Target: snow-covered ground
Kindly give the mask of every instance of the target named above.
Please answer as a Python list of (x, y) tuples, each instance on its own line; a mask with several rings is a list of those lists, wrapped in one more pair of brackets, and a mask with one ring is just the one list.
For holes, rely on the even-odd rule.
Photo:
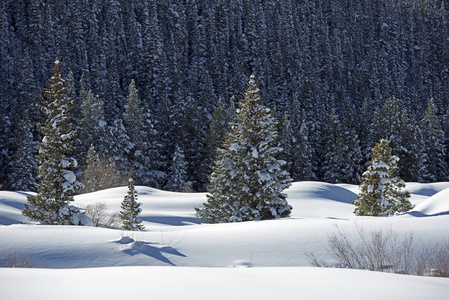
[[(411, 212), (393, 217), (354, 217), (351, 201), (356, 198), (357, 185), (335, 185), (318, 182), (298, 182), (287, 191), (289, 204), (293, 206), (291, 218), (275, 220), (229, 224), (205, 224), (195, 217), (194, 207), (200, 207), (206, 199), (205, 194), (191, 194), (166, 192), (146, 187), (137, 187), (145, 232), (133, 232), (106, 228), (65, 226), (40, 226), (32, 224), (20, 214), (29, 193), (11, 192), (0, 192), (0, 266), (6, 266), (10, 257), (23, 258), (33, 263), (32, 269), (0, 268), (0, 299), (124, 299), (196, 299), (379, 299), (449, 299), (449, 278), (422, 277), (356, 270), (332, 268), (312, 268), (305, 254), (310, 251), (334, 264), (326, 249), (328, 234), (335, 232), (337, 226), (347, 232), (349, 239), (358, 239), (356, 227), (369, 231), (390, 228), (399, 235), (413, 231), (417, 247), (439, 241), (449, 241), (449, 183), (436, 183), (428, 184), (408, 183), (407, 188), (412, 194), (411, 200), (416, 206)], [(110, 212), (118, 211), (128, 188), (124, 187), (76, 196), (75, 206), (82, 207), (95, 203), (106, 203)]]

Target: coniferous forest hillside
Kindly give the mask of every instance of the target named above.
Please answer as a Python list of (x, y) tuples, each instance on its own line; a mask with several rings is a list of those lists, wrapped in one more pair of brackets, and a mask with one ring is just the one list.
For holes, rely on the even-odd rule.
[(274, 111), (278, 122), (279, 144), (284, 150), (281, 156), (294, 180), (318, 180), (333, 183), (358, 183), (369, 161), (372, 147), (382, 138), (389, 140), (394, 154), (399, 157), (399, 175), (406, 181), (434, 182), (448, 180), (449, 172), (449, 14), (444, 0), (337, 0), (333, 1), (255, 0), (67, 0), (3, 0), (0, 5), (0, 183), (3, 190), (35, 190), (33, 183), (37, 180), (36, 147), (42, 138), (36, 128), (36, 123), (42, 123), (44, 116), (36, 107), (56, 58), (61, 61), (67, 98), (75, 100), (77, 107), (72, 111), (77, 134), (72, 153), (78, 162), (77, 174), (86, 185), (85, 191), (126, 184), (130, 171), (137, 185), (145, 185), (176, 191), (205, 191), (216, 147), (220, 146), (251, 75), (255, 74), (264, 103)]

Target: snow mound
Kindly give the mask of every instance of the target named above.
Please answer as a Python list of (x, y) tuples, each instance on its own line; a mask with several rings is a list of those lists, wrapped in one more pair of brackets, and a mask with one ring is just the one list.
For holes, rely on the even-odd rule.
[(429, 197), (434, 195), (448, 188), (449, 188), (449, 182), (426, 183), (421, 183), (409, 182), (411, 183), (406, 183), (406, 190), (407, 190), (412, 194), (416, 195)]
[(446, 188), (430, 197), (426, 200), (417, 205), (410, 213), (413, 215), (422, 216), (431, 216), (449, 214), (449, 188)]
[(310, 198), (331, 200), (350, 204), (353, 200), (357, 198), (357, 195), (353, 192), (346, 188), (338, 185), (328, 183), (320, 182), (312, 182), (305, 181), (301, 182), (297, 182), (293, 183), (291, 187), (286, 191), (289, 199), (295, 198), (310, 199)]

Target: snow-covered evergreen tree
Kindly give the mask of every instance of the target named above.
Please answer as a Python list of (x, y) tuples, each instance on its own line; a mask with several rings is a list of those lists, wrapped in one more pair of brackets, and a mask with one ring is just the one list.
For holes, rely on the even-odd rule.
[(79, 211), (76, 207), (69, 205), (73, 198), (73, 194), (81, 188), (82, 184), (76, 180), (76, 176), (72, 169), (77, 166), (76, 160), (68, 155), (72, 150), (74, 138), (76, 133), (72, 128), (72, 115), (71, 111), (75, 106), (75, 100), (67, 100), (66, 95), (65, 82), (61, 75), (60, 61), (56, 59), (53, 74), (51, 78), (46, 81), (49, 88), (41, 89), (46, 99), (41, 98), (42, 104), (39, 108), (46, 117), (45, 124), (38, 124), (38, 129), (43, 136), (43, 138), (39, 145), (39, 152), (36, 158), (38, 165), (38, 176), (40, 180), (36, 185), (37, 191), (37, 195), (28, 197), (28, 201), (22, 213), (29, 218), (42, 224), (57, 225), (78, 225), (79, 217)]
[(10, 169), (7, 177), (8, 189), (24, 191), (35, 191), (34, 183), (36, 179), (37, 164), (34, 155), (37, 151), (37, 143), (33, 140), (32, 125), (30, 122), (28, 115), (28, 111), (24, 111), (22, 118), (18, 121), (16, 125), (14, 139), (12, 144), (15, 149), (9, 164)]
[(140, 204), (137, 200), (138, 196), (137, 192), (134, 186), (134, 181), (130, 177), (128, 187), (128, 194), (124, 198), (121, 204), (120, 218), (121, 218), (123, 225), (124, 230), (136, 231), (140, 231), (144, 229), (144, 226), (141, 224), (142, 220), (137, 218), (141, 211)]
[(91, 144), (86, 157), (86, 161), (87, 167), (83, 174), (83, 178), (84, 186), (83, 192), (92, 192), (100, 189), (100, 179), (99, 177), (101, 173), (101, 168), (99, 156), (96, 152), (93, 144)]
[(433, 99), (429, 101), (425, 115), (420, 125), (423, 137), (422, 138), (422, 142), (424, 146), (424, 150), (422, 156), (422, 163), (419, 172), (419, 180), (422, 182), (434, 182), (447, 180), (447, 172), (448, 166), (445, 159), (446, 158), (445, 135), (437, 116), (437, 108)]
[[(95, 145), (96, 151), (102, 154), (104, 154), (108, 146), (105, 140), (107, 129), (107, 124), (105, 120), (104, 109), (104, 104), (102, 100), (98, 95), (94, 95), (93, 91), (89, 91), (81, 101), (80, 108), (79, 132), (78, 137), (75, 142), (75, 147), (79, 158), (77, 159), (80, 166), (85, 167), (87, 154), (91, 145)], [(80, 94), (84, 94), (84, 92), (80, 92)]]
[(104, 189), (126, 185), (128, 177), (118, 172), (107, 159), (97, 154), (95, 147), (92, 144), (86, 157), (86, 168), (84, 171), (82, 178), (82, 182), (84, 183), (84, 187), (83, 192), (91, 192)]
[(176, 146), (174, 155), (173, 153), (172, 163), (169, 168), (168, 180), (164, 187), (165, 190), (177, 192), (185, 191), (188, 185), (187, 182), (187, 165), (183, 151), (177, 146)]
[(357, 199), (352, 202), (357, 207), (354, 212), (357, 216), (372, 216), (385, 215), (390, 216), (396, 213), (400, 213), (408, 211), (413, 208), (409, 200), (410, 193), (404, 189), (406, 184), (394, 173), (397, 171), (397, 163), (399, 158), (391, 154), (392, 150), (387, 140), (381, 139), (372, 150), (372, 159), (368, 168), (362, 175), (362, 181), (359, 187), (360, 191)]
[(127, 134), (133, 147), (129, 155), (130, 164), (133, 170), (133, 175), (136, 179), (137, 183), (148, 186), (158, 187), (160, 179), (153, 167), (158, 159), (156, 151), (157, 151), (156, 132), (151, 119), (151, 114), (145, 108), (145, 106), (140, 99), (139, 93), (134, 80), (132, 80), (130, 84), (127, 99), (123, 116), (123, 120)]
[(206, 141), (207, 156), (208, 164), (211, 166), (214, 159), (216, 149), (219, 148), (223, 141), (225, 134), (230, 130), (229, 125), (231, 120), (230, 116), (227, 112), (224, 104), (221, 98), (220, 98), (216, 105), (212, 118), (209, 124), (209, 129), (206, 135), (205, 141)]
[(292, 208), (288, 203), (282, 191), (291, 185), (291, 179), (288, 173), (282, 169), (285, 162), (277, 159), (282, 149), (275, 146), (278, 134), (276, 130), (277, 124), (269, 109), (262, 105), (260, 93), (255, 80), (255, 76), (251, 75), (243, 100), (239, 104), (240, 108), (237, 113), (236, 123), (232, 125), (232, 132), (227, 134), (222, 148), (217, 150), (217, 156), (210, 179), (208, 199), (203, 208), (197, 208), (197, 214), (211, 222), (237, 222), (285, 217), (289, 216)]

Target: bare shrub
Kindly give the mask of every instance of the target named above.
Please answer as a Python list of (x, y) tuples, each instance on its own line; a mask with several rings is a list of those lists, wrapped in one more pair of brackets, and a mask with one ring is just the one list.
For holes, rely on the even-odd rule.
[(104, 227), (111, 228), (121, 228), (122, 226), (122, 222), (120, 218), (120, 215), (118, 211), (116, 211), (109, 215), (105, 224), (104, 223)]
[[(328, 235), (328, 245), (327, 250), (331, 256), (338, 261), (340, 267), (355, 269), (363, 269), (375, 271), (379, 271), (430, 276), (449, 277), (449, 243), (428, 245), (421, 245), (420, 252), (416, 250), (414, 234), (410, 232), (406, 234), (401, 238), (393, 231), (391, 227), (386, 230), (375, 230), (368, 233), (364, 232), (363, 228), (356, 225), (357, 239), (357, 243), (350, 239), (346, 231), (336, 226), (336, 232), (332, 233)], [(311, 252), (305, 254), (311, 265), (321, 267), (328, 266), (327, 262), (322, 259), (318, 258)]]
[(16, 251), (13, 251), (8, 254), (8, 267), (15, 268), (31, 268), (35, 265), (31, 257), (32, 256), (21, 256), (17, 255)]
[(89, 217), (92, 221), (95, 227), (120, 228), (120, 219), (119, 212), (108, 213), (108, 209), (107, 205), (103, 202), (95, 202), (97, 203), (90, 204), (85, 207), (85, 215)]

